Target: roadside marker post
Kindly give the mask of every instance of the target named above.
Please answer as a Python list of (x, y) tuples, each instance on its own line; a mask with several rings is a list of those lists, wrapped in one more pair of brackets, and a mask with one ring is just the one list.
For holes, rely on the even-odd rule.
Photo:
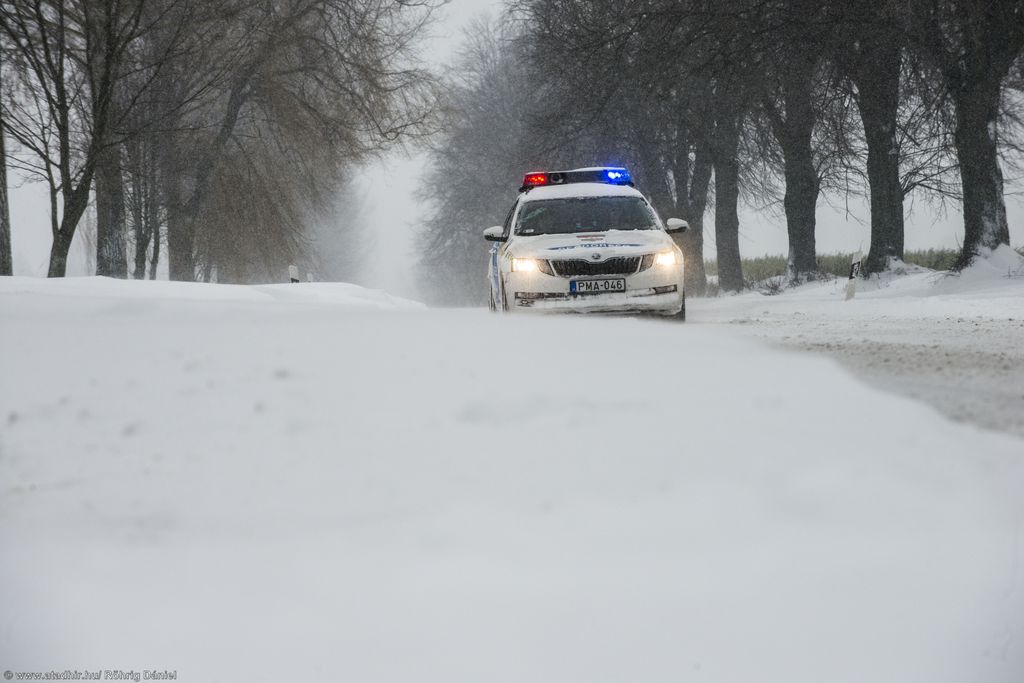
[(849, 301), (855, 297), (856, 291), (856, 283), (861, 271), (862, 255), (859, 253), (853, 257), (850, 268), (849, 278), (846, 285), (845, 296), (845, 300)]

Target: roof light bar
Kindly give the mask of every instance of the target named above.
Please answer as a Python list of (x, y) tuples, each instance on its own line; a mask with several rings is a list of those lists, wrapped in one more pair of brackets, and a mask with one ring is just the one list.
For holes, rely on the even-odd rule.
[(574, 183), (601, 183), (615, 185), (634, 185), (631, 176), (627, 169), (619, 167), (599, 167), (597, 168), (588, 168), (557, 172), (532, 172), (525, 174), (520, 192), (525, 192), (536, 187)]

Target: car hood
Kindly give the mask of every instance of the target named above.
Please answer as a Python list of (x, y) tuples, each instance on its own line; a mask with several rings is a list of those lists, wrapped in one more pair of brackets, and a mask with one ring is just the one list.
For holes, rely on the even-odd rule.
[(529, 236), (517, 236), (509, 249), (510, 255), (517, 257), (556, 259), (583, 259), (601, 261), (614, 257), (641, 255), (671, 249), (674, 245), (672, 238), (663, 230), (634, 230), (622, 231), (616, 230), (603, 232)]

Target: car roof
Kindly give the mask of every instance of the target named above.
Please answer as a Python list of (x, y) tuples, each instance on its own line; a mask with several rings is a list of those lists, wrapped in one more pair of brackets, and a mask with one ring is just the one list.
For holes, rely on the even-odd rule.
[(644, 198), (640, 192), (632, 187), (621, 185), (614, 185), (603, 183), (569, 183), (562, 185), (550, 185), (533, 188), (521, 194), (520, 199), (521, 203), (543, 200), (594, 197), (635, 197)]

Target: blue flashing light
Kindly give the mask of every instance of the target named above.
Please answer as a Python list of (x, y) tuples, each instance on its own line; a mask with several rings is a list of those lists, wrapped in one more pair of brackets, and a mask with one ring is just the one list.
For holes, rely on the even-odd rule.
[(608, 182), (615, 184), (628, 184), (632, 182), (629, 173), (624, 169), (609, 169), (605, 171), (605, 176)]

